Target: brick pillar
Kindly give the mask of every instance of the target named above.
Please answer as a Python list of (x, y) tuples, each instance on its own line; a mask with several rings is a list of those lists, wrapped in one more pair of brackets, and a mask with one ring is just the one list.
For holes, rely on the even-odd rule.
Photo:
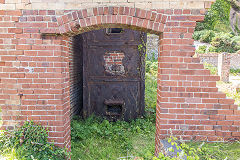
[(225, 82), (229, 82), (230, 65), (230, 57), (228, 53), (222, 53), (218, 55), (218, 74), (220, 77), (221, 81)]

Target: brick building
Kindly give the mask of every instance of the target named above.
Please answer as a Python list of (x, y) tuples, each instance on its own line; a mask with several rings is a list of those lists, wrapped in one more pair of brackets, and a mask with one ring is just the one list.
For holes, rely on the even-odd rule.
[(210, 75), (209, 71), (204, 69), (198, 58), (192, 58), (195, 51), (193, 44), (192, 34), (197, 21), (203, 21), (205, 10), (211, 6), (211, 0), (94, 0), (0, 0), (0, 105), (2, 109), (3, 129), (12, 128), (18, 123), (27, 120), (39, 121), (50, 129), (49, 137), (60, 146), (70, 147), (70, 91), (71, 80), (69, 76), (71, 69), (69, 65), (72, 61), (70, 44), (72, 36), (85, 32), (103, 28), (119, 27), (145, 31), (159, 35), (160, 42), (159, 47), (158, 93), (157, 102), (156, 135), (156, 152), (159, 152), (159, 139), (169, 136), (171, 128), (173, 135), (181, 135), (186, 141), (190, 139), (212, 141), (240, 139), (240, 112), (232, 99), (227, 99), (225, 94), (218, 92), (216, 84), (220, 77)]

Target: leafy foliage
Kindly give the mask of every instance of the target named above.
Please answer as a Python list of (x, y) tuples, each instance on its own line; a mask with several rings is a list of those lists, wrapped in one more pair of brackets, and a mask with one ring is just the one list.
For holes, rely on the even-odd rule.
[[(224, 0), (216, 0), (216, 1), (211, 7), (207, 13), (203, 22), (197, 24), (196, 31), (205, 30), (203, 29), (211, 30), (215, 30), (217, 26), (218, 27), (218, 31), (228, 32), (231, 31), (229, 19), (230, 9), (230, 4)], [(222, 30), (220, 27), (221, 25), (223, 28)], [(228, 28), (227, 30), (225, 29)]]
[[(90, 159), (116, 159), (119, 157), (125, 156), (129, 153), (134, 153), (144, 157), (148, 156), (148, 154), (145, 155), (145, 151), (147, 154), (150, 149), (152, 154), (154, 150), (154, 135), (155, 127), (154, 125), (155, 121), (155, 117), (140, 118), (134, 121), (128, 122), (120, 121), (114, 122), (110, 122), (106, 120), (96, 117), (92, 116), (85, 120), (78, 119), (74, 119), (71, 124), (72, 150), (72, 159), (74, 160), (83, 159), (81, 160)], [(142, 139), (146, 139), (143, 144), (145, 147), (140, 149), (143, 150), (136, 151), (135, 147), (140, 147), (135, 145), (135, 143), (142, 143), (138, 141), (144, 140)], [(139, 137), (135, 140), (134, 137)], [(146, 141), (148, 145), (144, 144)]]
[(207, 53), (206, 52), (207, 46), (203, 45), (204, 46), (200, 46), (196, 51), (196, 53), (201, 54)]
[[(209, 47), (209, 52), (219, 52), (217, 53), (224, 52), (233, 53), (239, 50), (240, 50), (240, 43), (239, 36), (234, 36), (236, 33), (236, 29), (233, 29), (230, 22), (230, 12), (231, 6), (234, 7), (230, 0), (216, 0), (216, 2), (214, 3), (206, 14), (203, 22), (198, 23), (195, 29), (195, 33), (193, 35), (194, 40), (201, 41), (199, 42), (211, 43), (212, 47), (210, 49)], [(203, 49), (198, 51), (200, 52), (198, 53), (203, 53)], [(238, 22), (235, 23), (238, 24)]]
[(231, 160), (238, 160), (240, 156), (240, 142), (238, 141), (234, 142), (223, 143), (216, 143), (192, 142), (187, 143), (187, 145), (191, 148), (197, 148), (201, 147), (201, 152), (198, 153), (200, 160), (209, 160), (210, 158), (216, 160), (222, 160), (226, 159)]
[(217, 48), (213, 46), (210, 46), (208, 49), (208, 53), (212, 53), (217, 52)]
[(156, 61), (146, 61), (146, 65), (145, 67), (146, 71), (145, 78), (145, 100), (146, 110), (151, 112), (155, 112), (156, 107), (157, 93), (157, 80), (158, 66), (158, 62)]
[(215, 38), (215, 32), (212, 30), (203, 30), (201, 31), (195, 31), (193, 35), (193, 39), (196, 40), (200, 41), (201, 42), (210, 43), (212, 40), (214, 36)]
[(145, 70), (146, 70), (146, 74), (149, 74), (154, 77), (157, 77), (158, 67), (158, 62), (157, 61), (151, 62), (153, 61), (146, 61), (146, 65)]
[(48, 143), (48, 131), (43, 127), (41, 125), (35, 124), (31, 121), (29, 122), (25, 122), (24, 125), (12, 131), (2, 131), (0, 135), (0, 154), (9, 159), (27, 160), (31, 159), (38, 160), (62, 160), (66, 159), (69, 155), (66, 150), (55, 146), (54, 145), (53, 143)]
[[(202, 42), (210, 43), (212, 45), (209, 49), (208, 52), (215, 52), (219, 53), (223, 52), (234, 53), (240, 50), (240, 38), (239, 36), (235, 36), (232, 34), (231, 33), (217, 32), (210, 30), (203, 30), (201, 31), (195, 31), (195, 33), (193, 35), (194, 40), (196, 40)], [(206, 53), (206, 47), (204, 46), (202, 47), (201, 47), (195, 52), (202, 54), (202, 53)]]
[(180, 160), (184, 159), (191, 160), (219, 160), (228, 159), (232, 160), (234, 159), (238, 159), (240, 155), (240, 151), (239, 142), (231, 143), (212, 143), (198, 142), (194, 142), (186, 143), (183, 141), (178, 140), (176, 137), (170, 136), (172, 137), (168, 138), (168, 143), (170, 143), (172, 147), (169, 148), (168, 151), (173, 152), (176, 150), (179, 152), (174, 156), (169, 156), (162, 153), (160, 153), (158, 157), (154, 157), (153, 160)]
[[(153, 160), (178, 160), (185, 159), (185, 158), (189, 160), (200, 160), (199, 154), (205, 156), (204, 151), (205, 150), (199, 147), (197, 148), (188, 147), (190, 146), (185, 143), (186, 142), (181, 142), (179, 145), (179, 142), (176, 137), (171, 136), (168, 140), (168, 143), (170, 143), (172, 147), (169, 148), (168, 151), (173, 152), (174, 152), (173, 146), (174, 147), (176, 147), (176, 150), (182, 152), (176, 152), (178, 153), (174, 156), (171, 156), (165, 155), (162, 153), (160, 153), (158, 157), (154, 157)], [(207, 160), (213, 160), (210, 158), (203, 158)]]
[(233, 53), (239, 50), (240, 48), (240, 46), (239, 46), (237, 41), (235, 41), (237, 40), (232, 38), (234, 37), (230, 34), (224, 33), (218, 33), (212, 40), (211, 45), (215, 47), (216, 47), (217, 52), (224, 52)]

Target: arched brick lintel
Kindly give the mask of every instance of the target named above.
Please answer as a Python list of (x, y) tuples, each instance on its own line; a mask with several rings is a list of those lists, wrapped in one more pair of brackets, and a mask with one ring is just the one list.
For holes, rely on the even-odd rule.
[(72, 11), (60, 16), (56, 17), (57, 27), (53, 27), (43, 28), (39, 31), (43, 34), (55, 34), (74, 35), (93, 30), (102, 28), (120, 26), (126, 28), (130, 28), (132, 29), (145, 31), (149, 33), (159, 34), (164, 31), (167, 21), (182, 21), (195, 22), (204, 20), (204, 15), (198, 10), (198, 14), (200, 13), (200, 15), (196, 15), (197, 14), (190, 11), (192, 10), (180, 10), (178, 9), (154, 11), (155, 10), (146, 10), (138, 8), (122, 7), (98, 7), (96, 8), (92, 8)]

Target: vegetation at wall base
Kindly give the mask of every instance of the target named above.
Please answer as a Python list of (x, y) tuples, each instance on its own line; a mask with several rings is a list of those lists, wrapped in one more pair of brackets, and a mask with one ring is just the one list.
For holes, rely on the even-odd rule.
[(69, 154), (66, 149), (64, 149), (57, 147), (52, 143), (48, 143), (48, 132), (45, 128), (38, 124), (36, 124), (31, 121), (26, 121), (22, 126), (10, 131), (1, 131), (0, 134), (0, 159), (7, 160), (64, 160), (68, 158)]
[[(120, 121), (114, 122), (110, 122), (106, 120), (93, 116), (85, 120), (78, 119), (72, 120), (72, 128), (71, 132), (72, 142), (71, 140), (72, 148), (72, 160), (83, 160), (87, 159), (91, 160), (98, 159), (116, 159), (120, 157), (124, 157), (132, 155), (137, 155), (146, 158), (151, 158), (154, 150), (154, 143), (155, 123), (155, 119), (151, 117), (140, 118), (134, 121), (128, 122)], [(149, 154), (151, 157), (148, 157)]]
[(213, 143), (199, 142), (195, 142), (191, 141), (193, 142), (188, 142), (187, 145), (191, 148), (199, 148), (201, 145), (202, 151), (200, 155), (199, 153), (200, 160), (209, 160), (206, 158), (210, 158), (214, 160), (239, 160), (240, 158), (240, 143), (239, 141), (231, 142), (223, 142)]
[(179, 151), (178, 153), (171, 156), (167, 156), (166, 154), (162, 153), (160, 153), (158, 157), (154, 157), (153, 160), (184, 160), (182, 159), (191, 160), (239, 160), (240, 156), (240, 142), (236, 141), (236, 142), (225, 143), (221, 142), (217, 143), (195, 142), (185, 142), (180, 140), (175, 137), (171, 136), (172, 137), (168, 138), (168, 142), (173, 146), (168, 149), (168, 152), (174, 152), (174, 148)]

